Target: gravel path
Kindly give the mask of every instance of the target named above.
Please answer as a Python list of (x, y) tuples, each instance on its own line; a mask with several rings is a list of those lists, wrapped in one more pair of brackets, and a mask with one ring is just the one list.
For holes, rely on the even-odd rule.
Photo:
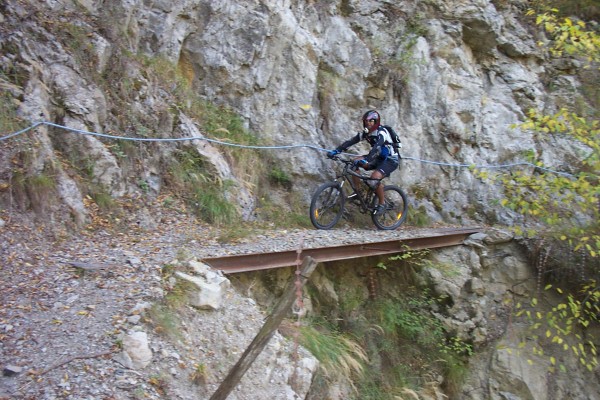
[[(141, 374), (118, 367), (113, 358), (117, 343), (124, 332), (139, 327), (140, 322), (134, 310), (147, 302), (159, 301), (164, 294), (163, 267), (174, 260), (274, 251), (296, 250), (302, 244), (303, 248), (310, 248), (400, 238), (424, 233), (419, 230), (404, 228), (395, 232), (378, 231), (374, 229), (317, 231), (313, 229), (267, 230), (252, 229), (242, 238), (229, 243), (220, 243), (229, 233), (180, 215), (160, 214), (159, 223), (152, 230), (131, 228), (126, 231), (114, 231), (99, 223), (77, 235), (50, 231), (41, 225), (28, 225), (1, 215), (3, 223), (0, 227), (0, 257), (3, 261), (0, 270), (0, 360), (3, 372), (0, 382), (0, 399), (73, 399), (164, 398), (164, 388), (152, 378), (152, 371)], [(184, 363), (174, 348), (168, 343), (163, 343), (156, 349), (164, 360), (161, 368), (169, 368), (174, 375), (179, 369), (192, 370), (194, 357), (201, 357), (197, 349), (187, 349), (184, 354), (191, 354)], [(255, 320), (261, 320), (260, 312), (253, 316), (242, 298), (231, 302), (234, 316), (244, 314)], [(218, 341), (235, 340), (231, 337), (217, 337), (224, 322), (216, 318), (207, 328)], [(72, 264), (103, 268), (83, 272)], [(214, 352), (203, 353), (212, 355), (214, 364), (222, 363)], [(234, 320), (233, 327), (241, 324)], [(174, 398), (187, 398), (183, 395)]]

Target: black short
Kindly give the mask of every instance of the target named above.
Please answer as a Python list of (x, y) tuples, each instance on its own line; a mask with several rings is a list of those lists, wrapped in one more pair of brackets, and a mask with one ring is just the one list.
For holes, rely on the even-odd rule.
[(381, 161), (377, 161), (375, 164), (370, 164), (368, 170), (379, 170), (385, 177), (389, 177), (391, 173), (397, 169), (400, 163), (395, 159), (388, 157)]

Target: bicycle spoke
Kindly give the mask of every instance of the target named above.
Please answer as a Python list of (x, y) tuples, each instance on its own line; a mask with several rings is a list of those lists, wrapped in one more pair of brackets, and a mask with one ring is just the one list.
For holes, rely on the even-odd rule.
[(373, 221), (378, 228), (386, 230), (396, 229), (398, 227), (405, 221), (407, 208), (406, 196), (402, 190), (394, 186), (385, 186), (385, 196), (386, 208), (384, 211), (373, 216)]
[(334, 190), (330, 188), (322, 194), (319, 198), (315, 212), (314, 216), (317, 218), (322, 225), (328, 225), (335, 217), (339, 211), (339, 192)]
[(328, 183), (323, 185), (316, 191), (311, 203), (310, 217), (313, 225), (319, 229), (330, 229), (338, 222), (342, 215), (343, 209), (344, 198), (339, 186), (335, 183)]
[(404, 209), (400, 206), (399, 206), (394, 202), (390, 201), (386, 209), (386, 215), (389, 215), (389, 217), (397, 221), (401, 219), (404, 213)]

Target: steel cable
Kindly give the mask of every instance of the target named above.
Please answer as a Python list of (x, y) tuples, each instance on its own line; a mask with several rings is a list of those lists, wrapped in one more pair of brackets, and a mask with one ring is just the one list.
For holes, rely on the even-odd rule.
[[(92, 132), (64, 126), (46, 121), (39, 121), (24, 129), (0, 137), (1, 142), (25, 133), (36, 128), (41, 125), (45, 125), (84, 135), (88, 135), (118, 140), (124, 140), (146, 142), (174, 142), (200, 140), (215, 144), (236, 147), (240, 148), (268, 150), (284, 149), (307, 148), (323, 152), (327, 152), (330, 150), (313, 145), (305, 144), (272, 146), (245, 145), (227, 142), (203, 137), (165, 138), (137, 138)], [(410, 160), (422, 163), (455, 168), (496, 169), (503, 169), (517, 167), (521, 166), (526, 167), (531, 167), (535, 169), (555, 174), (570, 177), (575, 177), (575, 175), (538, 166), (529, 162), (519, 162), (495, 165), (484, 165), (452, 163), (425, 160), (413, 157), (406, 156), (402, 156), (402, 160)], [(341, 154), (351, 155), (346, 152)]]

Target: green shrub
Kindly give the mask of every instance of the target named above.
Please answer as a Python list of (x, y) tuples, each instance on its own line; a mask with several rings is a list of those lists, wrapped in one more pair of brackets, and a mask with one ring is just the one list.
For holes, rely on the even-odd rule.
[[(7, 91), (2, 91), (0, 94), (0, 136), (4, 136), (8, 134), (13, 133), (25, 127), (23, 121), (18, 118), (16, 113), (17, 105), (12, 95)], [(0, 72), (0, 82), (2, 82), (3, 75)]]
[(113, 209), (115, 205), (115, 201), (111, 195), (105, 190), (98, 190), (90, 193), (90, 195), (99, 208), (104, 211), (108, 211)]
[(195, 188), (193, 191), (192, 203), (197, 215), (207, 222), (218, 224), (228, 224), (233, 222), (237, 216), (237, 212), (235, 206), (226, 199), (224, 195), (224, 185), (203, 185), (205, 186)]
[(417, 208), (410, 208), (408, 212), (406, 224), (410, 226), (421, 227), (426, 227), (430, 225), (431, 221), (426, 211), (425, 207), (422, 205)]
[(43, 172), (36, 175), (27, 176), (22, 170), (18, 169), (13, 174), (13, 186), (16, 196), (24, 207), (30, 206), (38, 215), (44, 214), (47, 210), (49, 205), (55, 201), (55, 192), (56, 182), (54, 176), (47, 172)]
[[(428, 385), (427, 376), (437, 373), (445, 377), (443, 388), (446, 394), (453, 394), (458, 391), (467, 371), (465, 357), (472, 355), (472, 346), (456, 337), (446, 329), (442, 322), (432, 314), (431, 309), (443, 307), (443, 302), (429, 295), (428, 291), (407, 286), (403, 290), (404, 294), (399, 298), (383, 297), (369, 300), (357, 290), (348, 292), (345, 296), (340, 296), (339, 309), (342, 315), (336, 316), (343, 333), (354, 337), (361, 338), (360, 343), (371, 361), (368, 365), (370, 373), (354, 376), (357, 393), (356, 399), (367, 400), (395, 400), (399, 398), (419, 398), (424, 389), (440, 391), (433, 386)], [(396, 258), (404, 263), (410, 261), (418, 265), (424, 262), (419, 255), (408, 252), (404, 258)], [(390, 269), (383, 262), (376, 271), (387, 274)]]
[(292, 178), (284, 171), (277, 167), (273, 167), (269, 173), (269, 181), (273, 184), (284, 187), (284, 188), (289, 189), (292, 187)]

